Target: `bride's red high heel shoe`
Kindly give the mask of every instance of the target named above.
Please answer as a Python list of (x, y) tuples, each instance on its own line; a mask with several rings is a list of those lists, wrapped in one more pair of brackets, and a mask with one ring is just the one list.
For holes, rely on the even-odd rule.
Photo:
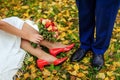
[[(41, 71), (42, 69), (43, 71), (44, 66), (49, 65), (50, 65), (50, 63), (44, 60), (40, 59), (38, 59), (37, 61), (37, 65)], [(67, 57), (62, 58), (58, 59), (53, 62), (54, 65), (58, 65), (62, 63), (67, 60)]]
[(75, 44), (74, 43), (64, 48), (64, 51), (68, 51), (72, 49), (73, 48)]
[(76, 44), (72, 43), (74, 44), (71, 44), (64, 48), (58, 48), (50, 49), (49, 51), (51, 55), (55, 56), (60, 53), (63, 52), (65, 52), (71, 50), (74, 46)]

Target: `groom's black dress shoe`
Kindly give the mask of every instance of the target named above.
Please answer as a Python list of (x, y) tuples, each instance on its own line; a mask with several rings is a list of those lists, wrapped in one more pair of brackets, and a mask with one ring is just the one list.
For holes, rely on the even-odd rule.
[(80, 48), (74, 52), (70, 59), (71, 62), (78, 61), (82, 60), (85, 56), (88, 51), (87, 51), (83, 49)]
[(100, 54), (96, 55), (97, 54), (93, 55), (92, 66), (96, 68), (96, 70), (100, 70), (104, 64), (104, 55)]

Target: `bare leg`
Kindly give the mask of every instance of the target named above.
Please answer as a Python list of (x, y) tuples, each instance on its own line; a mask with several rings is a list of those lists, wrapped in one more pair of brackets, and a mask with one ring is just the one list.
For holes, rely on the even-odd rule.
[[(45, 46), (50, 49), (55, 48), (63, 48), (67, 46), (68, 45), (63, 45), (62, 43), (58, 42), (53, 43), (45, 40), (44, 40), (40, 42), (40, 46), (41, 45)], [(32, 32), (33, 33), (37, 33), (39, 32), (34, 29), (35, 28), (30, 27), (30, 24), (29, 26), (26, 22), (24, 25), (26, 27), (22, 30), (26, 30), (25, 31), (30, 33)]]
[[(49, 54), (48, 54), (42, 50), (41, 51), (40, 47), (34, 48), (32, 47), (29, 41), (22, 39), (21, 42), (21, 48), (27, 51), (33, 55), (40, 59), (47, 60), (45, 61), (51, 62), (55, 61), (57, 58), (53, 56), (52, 56)], [(23, 26), (22, 30), (23, 30), (29, 33), (37, 33), (37, 31), (30, 27), (29, 26), (29, 25), (25, 23)]]
[(58, 58), (55, 58), (55, 57), (48, 54), (42, 50), (41, 49), (40, 47), (34, 48), (33, 48), (29, 42), (25, 40), (22, 39), (21, 44), (21, 48), (27, 51), (38, 58), (41, 59), (45, 60), (51, 63), (52, 62), (56, 60)]

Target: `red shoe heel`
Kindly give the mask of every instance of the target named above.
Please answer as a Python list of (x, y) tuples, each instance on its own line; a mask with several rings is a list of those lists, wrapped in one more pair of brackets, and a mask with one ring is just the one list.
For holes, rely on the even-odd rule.
[(56, 57), (56, 55), (64, 51), (64, 48), (53, 48), (55, 49), (51, 49), (49, 50), (50, 54)]
[[(44, 67), (44, 66), (49, 65), (50, 65), (50, 63), (44, 60), (40, 59), (37, 60), (37, 65), (40, 70), (42, 71)], [(58, 65), (62, 63), (67, 60), (67, 57), (62, 58), (58, 59), (53, 62), (54, 65)]]
[(41, 71), (42, 71), (45, 65), (49, 65), (49, 63), (47, 61), (40, 59), (37, 60), (37, 65)]

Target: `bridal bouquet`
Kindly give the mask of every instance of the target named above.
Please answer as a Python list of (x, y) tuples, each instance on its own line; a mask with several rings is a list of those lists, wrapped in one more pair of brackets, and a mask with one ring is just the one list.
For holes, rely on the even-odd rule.
[(58, 29), (54, 22), (52, 20), (46, 19), (41, 18), (38, 22), (38, 24), (37, 22), (39, 30), (40, 36), (41, 34), (44, 38), (44, 39), (49, 41), (54, 42), (57, 40), (58, 34)]
[[(43, 36), (44, 39), (51, 42), (55, 42), (57, 40), (58, 34), (58, 29), (56, 25), (53, 21), (48, 19), (41, 18), (36, 22), (39, 30), (39, 34)], [(32, 45), (34, 48), (37, 47), (37, 44), (33, 43), (32, 44)]]

